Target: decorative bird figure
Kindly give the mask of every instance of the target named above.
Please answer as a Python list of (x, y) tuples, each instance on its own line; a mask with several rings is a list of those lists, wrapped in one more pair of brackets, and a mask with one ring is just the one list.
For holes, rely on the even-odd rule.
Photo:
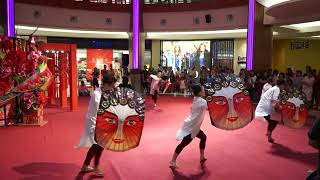
[(53, 77), (52, 74), (47, 66), (47, 61), (51, 58), (49, 58), (45, 56), (40, 56), (38, 60), (38, 66), (36, 72), (28, 78), (23, 82), (17, 86), (8, 91), (5, 95), (1, 96), (0, 97), (0, 107), (7, 103), (11, 100), (20, 95), (21, 93), (26, 92), (34, 91), (36, 90), (41, 91), (45, 91), (52, 82)]

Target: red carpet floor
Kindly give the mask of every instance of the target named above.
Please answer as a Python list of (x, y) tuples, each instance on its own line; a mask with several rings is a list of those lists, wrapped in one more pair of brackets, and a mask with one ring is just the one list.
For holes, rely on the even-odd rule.
[[(161, 97), (157, 110), (151, 110), (150, 100), (147, 108), (145, 126), (140, 147), (124, 153), (104, 152), (101, 163), (106, 175), (104, 179), (113, 180), (179, 180), (198, 179), (231, 180), (237, 179), (244, 180), (300, 180), (305, 179), (308, 170), (315, 168), (317, 154), (307, 143), (307, 128), (295, 130), (280, 126), (275, 130), (274, 134), (277, 144), (272, 145), (268, 143), (265, 136), (266, 128), (266, 122), (256, 120), (243, 129), (231, 132), (216, 129), (210, 123), (208, 114), (205, 118), (202, 128), (208, 136), (206, 154), (208, 160), (203, 168), (199, 165), (198, 139), (194, 140), (181, 154), (178, 160), (179, 169), (174, 174), (168, 167), (168, 163), (178, 142), (175, 139), (175, 134), (190, 110), (191, 100), (177, 97)], [(92, 176), (77, 177), (78, 170), (81, 166), (87, 150), (77, 150), (73, 147), (78, 143), (84, 127), (84, 119), (87, 107), (88, 98), (80, 99), (80, 110), (76, 112), (66, 112), (53, 108), (46, 109), (45, 117), (49, 122), (45, 127), (8, 127), (0, 128), (0, 180), (7, 180), (21, 179), (26, 180), (47, 180), (56, 179), (60, 180), (81, 179), (90, 179)]]

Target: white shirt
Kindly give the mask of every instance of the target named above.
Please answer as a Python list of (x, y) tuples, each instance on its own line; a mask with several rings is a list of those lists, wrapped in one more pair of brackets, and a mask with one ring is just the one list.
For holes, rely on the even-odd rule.
[(177, 140), (182, 140), (184, 137), (189, 135), (190, 134), (191, 134), (191, 138), (194, 138), (199, 133), (205, 114), (205, 112), (207, 108), (207, 101), (200, 97), (195, 97), (192, 104), (191, 113), (184, 121), (183, 127), (177, 132), (176, 137)]
[(151, 96), (152, 94), (153, 96), (156, 90), (157, 90), (159, 94), (159, 88), (160, 90), (159, 83), (161, 79), (162, 78), (157, 77), (159, 76), (154, 75), (150, 75), (150, 76), (152, 79), (150, 91)]
[(273, 87), (271, 84), (267, 83), (265, 83), (262, 90), (261, 96), (269, 89)]
[(269, 89), (263, 94), (262, 95), (260, 100), (257, 106), (255, 113), (255, 117), (262, 117), (270, 115), (272, 120), (276, 120), (279, 121), (282, 119), (277, 116), (280, 113), (276, 113), (273, 107), (274, 107), (275, 103), (279, 101), (278, 99), (280, 92), (280, 90), (278, 86), (273, 86), (273, 87)]
[(97, 113), (99, 106), (100, 101), (102, 93), (103, 92), (99, 89), (96, 89), (92, 94), (89, 102), (88, 109), (85, 122), (85, 127), (84, 132), (80, 140), (80, 142), (77, 148), (85, 147), (89, 147), (93, 144), (97, 144), (95, 140), (95, 133), (96, 123)]

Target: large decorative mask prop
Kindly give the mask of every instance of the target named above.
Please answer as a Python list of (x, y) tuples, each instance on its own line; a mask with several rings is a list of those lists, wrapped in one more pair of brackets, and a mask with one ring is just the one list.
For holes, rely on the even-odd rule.
[(143, 98), (136, 92), (130, 89), (126, 88), (118, 88), (113, 91), (109, 91), (103, 92), (101, 98), (97, 116), (96, 125), (95, 135), (97, 143), (101, 146), (111, 151), (121, 152), (129, 150), (138, 146), (139, 144), (142, 133), (144, 121), (144, 106), (145, 102)]
[(251, 102), (248, 91), (246, 90), (240, 77), (238, 77), (232, 74), (223, 74), (216, 76), (212, 77), (205, 85), (206, 97), (205, 97), (208, 103), (208, 108), (211, 120), (212, 125), (218, 128), (228, 130), (233, 130), (241, 128), (245, 126), (252, 121), (253, 117), (253, 110)]
[(305, 126), (307, 120), (308, 112), (307, 105), (307, 101), (306, 97), (304, 93), (296, 89), (291, 89), (287, 91), (282, 91), (279, 96), (282, 106), (282, 120), (285, 126), (287, 126), (291, 128), (301, 128)]

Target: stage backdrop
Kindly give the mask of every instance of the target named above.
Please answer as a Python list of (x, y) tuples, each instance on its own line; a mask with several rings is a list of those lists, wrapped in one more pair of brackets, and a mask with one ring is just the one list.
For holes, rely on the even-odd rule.
[(87, 70), (86, 74), (88, 79), (90, 79), (92, 78), (92, 74), (94, 67), (96, 67), (100, 70), (102, 70), (104, 65), (106, 64), (108, 68), (109, 68), (112, 63), (113, 57), (113, 50), (109, 49), (87, 49)]
[(180, 68), (187, 69), (192, 69), (190, 68), (195, 67), (198, 69), (203, 66), (209, 68), (212, 62), (211, 63), (210, 54), (210, 41), (162, 41), (162, 63), (160, 63), (164, 66), (172, 67), (174, 69)]

